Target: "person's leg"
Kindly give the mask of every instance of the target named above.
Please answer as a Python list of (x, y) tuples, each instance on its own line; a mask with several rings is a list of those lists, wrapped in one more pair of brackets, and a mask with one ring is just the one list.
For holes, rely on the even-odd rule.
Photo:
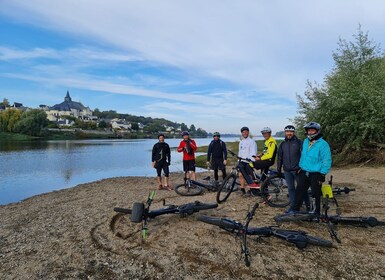
[(222, 176), (224, 180), (227, 176), (226, 169), (225, 165), (224, 168), (220, 171), (222, 171)]
[(239, 164), (239, 169), (243, 177), (243, 178), (247, 183), (248, 184), (252, 184), (254, 183), (252, 178), (252, 174), (251, 176), (249, 167), (250, 168), (246, 162), (241, 162), (240, 166)]
[(310, 173), (309, 175), (312, 193), (312, 195), (315, 199), (315, 210), (314, 212), (319, 215), (321, 211), (320, 203), (321, 205), (321, 185), (317, 178), (319, 178), (318, 173)]
[(219, 167), (218, 160), (219, 159), (213, 158), (212, 162), (212, 166), (214, 171), (214, 178), (217, 182), (218, 180), (218, 171)]
[(158, 166), (156, 168), (157, 173), (157, 177), (156, 177), (158, 185), (158, 189), (160, 190), (162, 189), (162, 185), (161, 172), (162, 168), (161, 168), (158, 163)]
[(293, 172), (288, 171), (284, 171), (284, 175), (288, 188), (289, 197), (290, 205), (290, 209), (293, 209), (295, 196), (295, 184), (294, 182), (295, 178), (293, 174)]
[(310, 183), (308, 176), (307, 176), (305, 171), (302, 171), (298, 176), (298, 184), (296, 189), (295, 192), (294, 202), (292, 210), (297, 211), (299, 211), (301, 206), (303, 203), (304, 197), (306, 194), (309, 187)]
[(165, 186), (168, 190), (172, 190), (172, 188), (169, 183), (169, 167), (167, 163), (166, 162), (163, 166), (164, 175), (165, 179)]
[(191, 160), (189, 164), (189, 167), (192, 172), (191, 173), (191, 178), (192, 180), (196, 180), (195, 167), (195, 160)]

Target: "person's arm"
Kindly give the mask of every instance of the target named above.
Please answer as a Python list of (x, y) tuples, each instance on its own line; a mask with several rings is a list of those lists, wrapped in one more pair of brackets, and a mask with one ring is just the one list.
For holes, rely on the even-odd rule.
[(257, 153), (257, 145), (255, 141), (253, 139), (252, 142), (250, 146), (249, 154), (251, 158), (249, 158), (253, 161), (255, 161)]
[(325, 175), (328, 173), (329, 173), (332, 163), (331, 151), (330, 148), (329, 144), (325, 141), (323, 147), (321, 147), (320, 151), (321, 161), (322, 161), (320, 173)]
[(194, 140), (191, 140), (190, 142), (190, 146), (193, 151), (195, 152), (197, 150), (197, 146)]
[(153, 147), (152, 152), (152, 162), (155, 162), (156, 160), (156, 149), (157, 151), (156, 147), (157, 149), (157, 145), (156, 143)]
[(283, 142), (279, 145), (277, 153), (278, 160), (277, 158), (277, 170), (280, 174), (282, 171), (283, 155), (283, 146), (284, 142)]
[(166, 156), (168, 164), (172, 163), (171, 162), (171, 153), (169, 145), (167, 144), (166, 152)]
[(223, 152), (224, 160), (227, 160), (227, 147), (225, 142), (222, 142), (223, 146)]
[(273, 156), (276, 148), (276, 143), (275, 145), (274, 141), (269, 141), (267, 147), (267, 151), (261, 156), (261, 160), (268, 160), (272, 159)]
[(207, 155), (207, 162), (209, 162), (211, 157), (213, 143), (212, 141), (209, 145)]
[(185, 142), (183, 141), (181, 141), (177, 149), (178, 152), (183, 152), (185, 146)]

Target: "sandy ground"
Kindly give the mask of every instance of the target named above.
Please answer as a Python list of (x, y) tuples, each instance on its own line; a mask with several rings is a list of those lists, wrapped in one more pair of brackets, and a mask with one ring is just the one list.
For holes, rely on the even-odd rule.
[[(36, 196), (21, 202), (0, 207), (0, 279), (252, 279), (385, 279), (385, 227), (363, 228), (338, 226), (338, 232), (343, 242), (331, 248), (308, 247), (302, 250), (289, 243), (273, 238), (258, 239), (250, 237), (251, 266), (247, 268), (244, 264), (238, 239), (214, 226), (204, 224), (196, 220), (197, 214), (183, 218), (176, 215), (161, 216), (149, 221), (149, 235), (146, 241), (141, 241), (140, 233), (141, 225), (130, 223), (127, 215), (121, 216), (113, 211), (113, 207), (130, 207), (134, 201), (144, 202), (150, 190), (156, 188), (155, 178), (121, 177), (83, 184), (73, 188)], [(337, 197), (345, 216), (371, 215), (385, 221), (385, 167), (370, 168), (333, 169), (335, 184), (357, 188), (355, 192)], [(259, 198), (244, 198), (234, 192), (227, 202), (214, 209), (199, 213), (221, 217), (226, 216), (242, 221), (248, 208)], [(157, 192), (152, 209), (160, 208), (162, 199), (171, 204), (180, 204), (196, 200), (207, 202), (215, 202), (215, 193), (208, 192), (198, 197), (182, 197), (173, 192), (164, 190)], [(284, 210), (261, 205), (250, 226), (274, 225), (273, 217)], [(326, 226), (322, 224), (301, 223), (281, 225), (285, 228), (297, 228), (330, 240)], [(173, 186), (182, 181), (182, 174), (172, 174)], [(200, 179), (208, 174), (199, 174)]]

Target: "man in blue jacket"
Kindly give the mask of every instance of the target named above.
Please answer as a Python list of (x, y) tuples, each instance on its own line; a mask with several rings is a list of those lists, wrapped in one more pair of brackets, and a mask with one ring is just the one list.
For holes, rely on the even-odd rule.
[[(299, 163), (301, 155), (302, 149), (302, 142), (295, 134), (295, 127), (292, 125), (288, 125), (284, 128), (285, 134), (285, 138), (283, 142), (279, 145), (278, 150), (278, 154), (277, 167), (278, 173), (282, 173), (282, 169), (283, 169), (286, 182), (288, 187), (290, 203), (290, 207), (289, 212), (293, 207), (295, 195), (295, 182), (298, 186), (298, 177)], [(305, 197), (305, 204), (308, 211), (310, 210), (310, 200), (308, 194)]]
[(321, 186), (324, 181), (325, 183), (325, 176), (330, 170), (332, 162), (330, 147), (328, 143), (323, 138), (321, 134), (321, 125), (315, 122), (310, 122), (303, 127), (305, 128), (307, 137), (303, 143), (301, 156), (299, 164), (300, 168), (298, 172), (299, 176), (298, 181), (298, 185), (296, 189), (293, 211), (299, 211), (309, 187), (311, 187), (312, 195), (315, 199), (315, 208), (314, 215), (320, 215), (321, 193)]
[[(227, 154), (227, 150), (225, 142), (223, 142), (220, 138), (220, 133), (218, 132), (214, 132), (213, 137), (213, 139), (209, 145), (208, 151), (207, 154), (207, 165), (211, 165), (213, 167), (215, 180), (218, 181), (219, 177), (218, 174), (218, 170), (221, 170), (223, 179), (225, 179), (226, 175)], [(211, 162), (210, 164), (210, 160), (211, 158)]]

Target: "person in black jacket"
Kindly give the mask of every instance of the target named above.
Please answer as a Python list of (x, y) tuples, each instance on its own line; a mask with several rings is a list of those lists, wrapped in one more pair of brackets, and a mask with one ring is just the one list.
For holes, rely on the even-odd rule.
[[(278, 154), (277, 169), (279, 173), (282, 173), (282, 167), (284, 172), (284, 176), (288, 186), (290, 203), (290, 209), (292, 208), (295, 198), (295, 181), (298, 185), (298, 179), (299, 163), (301, 155), (302, 147), (302, 141), (296, 137), (295, 132), (295, 127), (292, 125), (288, 125), (284, 128), (285, 134), (285, 138), (283, 142), (279, 145), (278, 150)], [(305, 203), (307, 210), (310, 210), (310, 200), (307, 194), (305, 198)]]
[(161, 174), (161, 173), (163, 169), (165, 180), (165, 188), (169, 190), (173, 190), (169, 183), (169, 166), (171, 162), (171, 154), (169, 145), (165, 142), (165, 138), (164, 134), (159, 134), (158, 137), (159, 142), (154, 145), (152, 151), (152, 167), (156, 169), (157, 173), (158, 190), (163, 190)]
[(214, 132), (213, 137), (213, 139), (209, 145), (207, 155), (207, 165), (210, 166), (210, 158), (211, 160), (211, 165), (214, 171), (214, 178), (217, 182), (219, 177), (218, 172), (219, 168), (222, 172), (222, 174), (223, 180), (226, 176), (227, 152), (226, 144), (221, 140), (220, 139), (220, 133), (218, 132)]

